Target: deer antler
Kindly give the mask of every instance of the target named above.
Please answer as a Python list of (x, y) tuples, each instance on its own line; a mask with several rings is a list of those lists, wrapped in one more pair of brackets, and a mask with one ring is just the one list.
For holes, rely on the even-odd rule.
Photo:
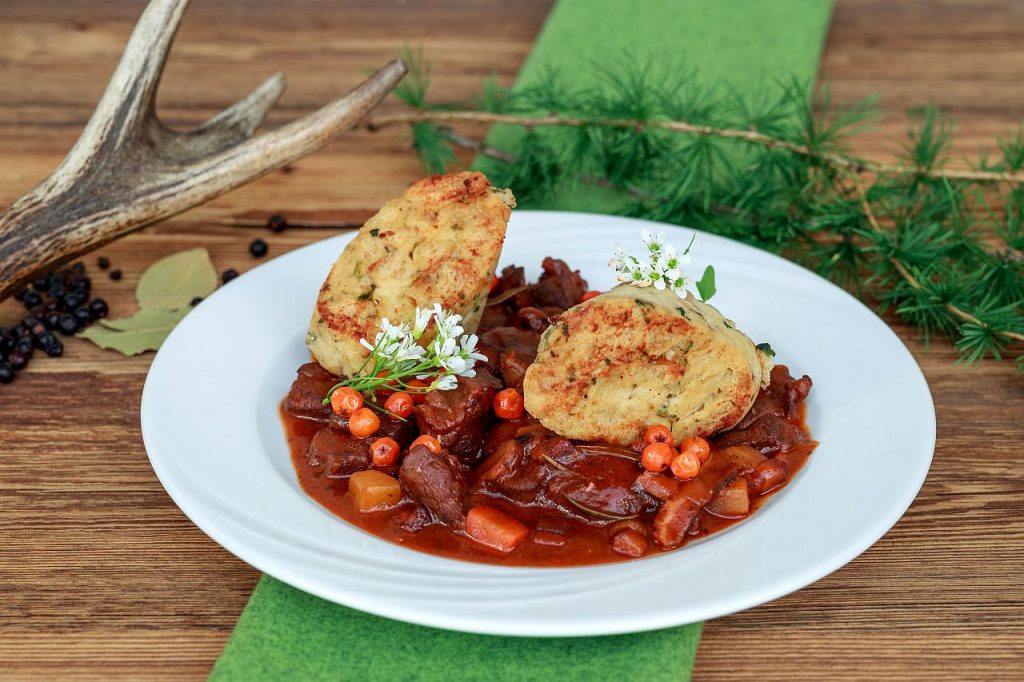
[(0, 301), (36, 276), (136, 229), (181, 212), (264, 175), (322, 147), (335, 136), (350, 128), (372, 110), (403, 77), (407, 67), (399, 60), (392, 61), (345, 96), (334, 101), (319, 110), (258, 138), (251, 136), (285, 88), (285, 78), (277, 73), (246, 97), (194, 130), (179, 133), (166, 128), (155, 115), (155, 97), (166, 56), (189, 0), (152, 0), (138, 21), (120, 63), (81, 137), (58, 168), (45, 180), (0, 215)]

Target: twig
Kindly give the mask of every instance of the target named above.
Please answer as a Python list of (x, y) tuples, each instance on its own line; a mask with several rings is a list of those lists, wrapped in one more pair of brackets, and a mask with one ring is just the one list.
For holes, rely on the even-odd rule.
[[(878, 220), (868, 200), (866, 191), (859, 177), (855, 172), (850, 175), (862, 209), (869, 224), (873, 230), (879, 233), (885, 233)], [(916, 290), (920, 290), (922, 286), (916, 278), (905, 266), (901, 261), (893, 256), (888, 256), (887, 259), (894, 268), (910, 287)], [(985, 326), (977, 317), (948, 302), (943, 305), (948, 312), (961, 321), (981, 327)], [(1024, 335), (1011, 331), (1003, 330), (998, 332), (1007, 338), (1020, 343), (1024, 343)]]
[[(640, 121), (633, 119), (557, 116), (530, 116), (467, 110), (461, 111), (433, 111), (417, 110), (384, 115), (363, 122), (360, 126), (372, 132), (388, 126), (425, 122), (441, 124), (465, 123), (518, 125), (529, 128), (546, 126), (603, 127), (642, 130), (664, 130), (709, 137), (740, 140), (772, 149), (782, 149), (798, 155), (820, 160), (834, 167), (861, 173), (869, 172), (878, 175), (898, 175), (915, 174), (928, 177), (966, 180), (980, 182), (1004, 182), (1014, 184), (1024, 184), (1024, 172), (1011, 173), (965, 169), (925, 169), (899, 164), (882, 163), (862, 160), (832, 152), (821, 152), (804, 145), (783, 140), (752, 130), (720, 128), (693, 124), (683, 121), (659, 120)], [(483, 145), (475, 140), (469, 141), (474, 144)]]

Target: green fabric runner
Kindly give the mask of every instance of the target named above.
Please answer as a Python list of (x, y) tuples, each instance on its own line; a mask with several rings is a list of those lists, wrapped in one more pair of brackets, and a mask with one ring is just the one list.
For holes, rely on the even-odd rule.
[[(460, 680), (556, 680), (563, 682), (615, 679), (689, 680), (702, 624), (631, 635), (588, 638), (507, 638), (449, 632), (385, 619), (332, 604), (264, 576), (255, 590), (210, 678), (215, 681), (310, 680), (357, 680), (361, 682), (409, 680), (456, 682)], [(794, 77), (807, 82), (814, 80), (833, 0), (636, 0), (558, 0), (517, 80), (517, 88), (531, 84), (546, 69), (556, 67), (568, 81), (579, 84), (592, 75), (593, 64), (610, 64), (624, 56), (674, 63), (697, 71), (704, 83), (729, 85), (744, 93), (771, 86), (772, 80)], [(609, 198), (583, 192), (547, 203), (545, 207), (606, 211), (614, 207)], [(506, 149), (515, 150), (516, 130), (495, 129), (488, 140)], [(685, 598), (684, 591), (664, 598)], [(485, 159), (476, 165), (486, 169)]]

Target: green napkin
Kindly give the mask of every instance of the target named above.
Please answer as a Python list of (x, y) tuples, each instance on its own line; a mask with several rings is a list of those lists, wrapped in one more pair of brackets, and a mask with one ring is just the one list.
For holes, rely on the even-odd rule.
[[(409, 680), (557, 680), (561, 682), (614, 679), (689, 680), (702, 624), (629, 635), (588, 638), (507, 638), (450, 632), (388, 620), (332, 604), (264, 576), (255, 590), (211, 676), (211, 680), (357, 680), (361, 682)], [(591, 75), (593, 63), (608, 63), (627, 53), (638, 59), (668, 60), (697, 70), (704, 82), (728, 84), (746, 92), (770, 86), (773, 79), (794, 76), (806, 82), (814, 79), (833, 0), (673, 0), (559, 0), (548, 18), (517, 80), (517, 88), (531, 84), (544, 69), (554, 67), (577, 83)], [(547, 203), (545, 207), (609, 210), (615, 206), (610, 199), (583, 192)], [(515, 150), (516, 130), (496, 128), (488, 140), (506, 149)], [(486, 170), (487, 160), (479, 160), (477, 166)]]

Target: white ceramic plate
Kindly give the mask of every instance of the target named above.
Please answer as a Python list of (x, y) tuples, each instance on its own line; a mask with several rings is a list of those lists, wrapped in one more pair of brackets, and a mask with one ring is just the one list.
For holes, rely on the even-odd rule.
[[(448, 629), (504, 635), (555, 636), (599, 635), (656, 629), (713, 618), (761, 604), (805, 587), (854, 559), (893, 526), (914, 499), (927, 474), (934, 448), (935, 420), (929, 389), (911, 354), (876, 315), (844, 291), (786, 260), (716, 236), (700, 233), (694, 243), (692, 274), (714, 263), (719, 286), (714, 303), (756, 342), (770, 341), (780, 362), (813, 378), (807, 420), (820, 445), (796, 478), (747, 521), (676, 551), (637, 561), (590, 567), (550, 569), (500, 567), (435, 557), (380, 540), (330, 514), (305, 495), (296, 481), (277, 411), (298, 366), (309, 359), (303, 339), (319, 286), (351, 234), (322, 241), (268, 262), (211, 295), (176, 328), (154, 360), (143, 393), (141, 417), (144, 439), (152, 465), (171, 497), (202, 530), (239, 558), (284, 582), (337, 603), (396, 619)], [(608, 289), (615, 283), (607, 262), (616, 244), (637, 248), (641, 228), (666, 230), (670, 242), (685, 245), (691, 231), (618, 217), (570, 213), (514, 212), (501, 262), (526, 265), (528, 278), (536, 276), (543, 256), (559, 256), (581, 270), (593, 289)]]

